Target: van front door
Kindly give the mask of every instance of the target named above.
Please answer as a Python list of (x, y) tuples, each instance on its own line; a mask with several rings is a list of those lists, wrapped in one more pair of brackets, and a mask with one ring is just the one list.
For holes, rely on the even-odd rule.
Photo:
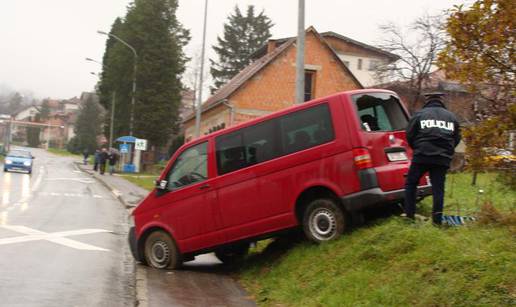
[(161, 219), (172, 228), (174, 237), (182, 248), (182, 252), (187, 252), (204, 248), (220, 243), (223, 239), (215, 232), (220, 226), (220, 214), (218, 209), (216, 192), (212, 185), (212, 181), (208, 173), (208, 166), (210, 159), (208, 159), (208, 141), (191, 146), (186, 149), (177, 157), (165, 178), (167, 185), (166, 189), (162, 195), (156, 198), (162, 209)]

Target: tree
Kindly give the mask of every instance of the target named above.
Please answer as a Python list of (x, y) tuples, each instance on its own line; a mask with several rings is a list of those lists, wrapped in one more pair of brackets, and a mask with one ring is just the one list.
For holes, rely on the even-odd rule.
[(246, 16), (243, 15), (237, 5), (233, 14), (228, 17), (228, 22), (224, 24), (224, 31), (223, 38), (217, 37), (218, 45), (213, 47), (218, 56), (219, 60), (217, 61), (210, 59), (211, 66), (210, 70), (214, 81), (214, 85), (212, 92), (219, 88), (227, 82), (250, 63), (250, 56), (267, 42), (271, 36), (270, 29), (273, 25), (272, 21), (267, 17), (263, 11), (255, 15), (254, 5), (250, 5), (247, 9)]
[(26, 128), (27, 136), (27, 142), (29, 147), (32, 147), (37, 148), (40, 144), (40, 130), (42, 130), (38, 127), (28, 127)]
[(81, 107), (74, 127), (74, 131), (76, 135), (77, 140), (76, 141), (81, 151), (86, 149), (90, 152), (94, 152), (97, 147), (97, 136), (101, 135), (102, 112), (101, 108), (92, 96), (89, 96), (88, 98)]
[[(112, 104), (113, 102), (113, 93), (116, 93), (114, 121), (114, 136), (129, 135), (129, 128), (132, 88), (133, 64), (133, 55), (127, 47), (121, 44), (114, 38), (109, 36), (106, 42), (106, 47), (103, 59), (103, 69), (98, 87), (99, 97), (99, 101), (108, 113), (105, 119), (104, 132), (107, 136), (109, 132)], [(110, 33), (122, 38), (125, 40), (128, 35), (121, 18), (117, 18), (113, 24)]]
[(19, 92), (15, 92), (10, 98), (9, 100), (7, 109), (9, 113), (13, 113), (17, 111), (21, 107), (23, 99), (23, 97)]
[(444, 33), (442, 29), (442, 16), (435, 16), (425, 15), (416, 19), (409, 27), (407, 31), (403, 31), (400, 27), (393, 23), (389, 23), (379, 27), (385, 35), (383, 42), (378, 47), (399, 56), (400, 60), (378, 67), (377, 70), (377, 78), (381, 80), (392, 79), (399, 81), (404, 84), (412, 97), (408, 102), (409, 111), (412, 113), (421, 97), (425, 82), (428, 78), (430, 72), (433, 68), (438, 54), (444, 46)]
[(516, 7), (513, 0), (479, 0), (466, 9), (463, 5), (455, 6), (447, 20), (446, 28), (449, 38), (444, 49), (439, 55), (439, 66), (444, 69), (449, 77), (460, 81), (468, 86), (471, 91), (479, 95), (488, 102), (487, 106), (479, 111), (478, 117), (484, 119), (493, 116), (500, 115), (502, 119), (508, 119), (507, 113), (509, 105), (514, 103), (515, 93), (516, 58), (515, 49), (516, 36), (515, 25)]
[(39, 119), (43, 120), (44, 121), (48, 119), (50, 115), (50, 111), (51, 112), (49, 103), (48, 99), (44, 99), (42, 103), (40, 109), (39, 115)]
[[(184, 71), (187, 58), (183, 52), (183, 48), (189, 40), (189, 33), (176, 19), (177, 0), (138, 0), (130, 5), (124, 21), (115, 21), (112, 31), (136, 49), (138, 56), (136, 81), (137, 79), (136, 102), (134, 109), (134, 135), (140, 138), (148, 139), (151, 145), (164, 146), (169, 140), (174, 130), (177, 117), (177, 110), (180, 103), (182, 86), (181, 81), (181, 75)], [(122, 126), (115, 126), (115, 131), (128, 132), (129, 114), (132, 91), (133, 65), (134, 58), (132, 52), (125, 46), (118, 41), (108, 42), (106, 48), (106, 56), (100, 89), (103, 105), (109, 105), (112, 91), (116, 90), (116, 104), (115, 123)]]

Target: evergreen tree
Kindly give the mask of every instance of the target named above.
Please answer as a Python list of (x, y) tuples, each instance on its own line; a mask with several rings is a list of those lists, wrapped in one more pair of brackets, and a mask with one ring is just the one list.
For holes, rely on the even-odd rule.
[[(114, 133), (115, 137), (129, 134), (129, 126), (132, 89), (133, 65), (133, 55), (129, 49), (120, 43), (114, 38), (109, 36), (106, 42), (106, 49), (103, 58), (103, 69), (98, 88), (100, 104), (104, 107), (107, 112), (105, 119), (104, 130), (105, 135), (109, 134), (111, 106), (113, 102), (113, 93), (116, 93), (114, 121)], [(127, 41), (128, 34), (125, 30), (124, 23), (121, 18), (117, 18), (112, 26), (110, 33), (115, 35)]]
[(263, 46), (271, 36), (270, 29), (273, 25), (272, 21), (265, 15), (263, 10), (256, 16), (254, 6), (249, 5), (245, 17), (241, 12), (237, 5), (233, 14), (228, 17), (228, 22), (224, 24), (224, 31), (223, 38), (217, 37), (218, 45), (213, 47), (217, 54), (219, 59), (218, 61), (210, 59), (211, 67), (210, 71), (214, 81), (214, 87), (212, 87), (212, 92), (216, 90), (226, 83), (234, 76), (250, 63), (250, 55)]
[(95, 100), (91, 95), (84, 103), (81, 107), (78, 116), (77, 120), (74, 127), (74, 131), (76, 135), (77, 140), (76, 141), (79, 145), (81, 151), (87, 148), (89, 152), (94, 152), (97, 147), (97, 136), (101, 134), (101, 130), (102, 116), (101, 114), (102, 110)]
[[(130, 5), (124, 21), (115, 21), (112, 32), (134, 47), (138, 55), (136, 79), (137, 83), (136, 96), (136, 104), (134, 108), (134, 137), (148, 139), (151, 145), (161, 146), (166, 145), (175, 127), (176, 120), (178, 116), (177, 111), (181, 98), (180, 94), (182, 86), (180, 79), (187, 59), (183, 52), (183, 48), (189, 40), (189, 32), (183, 28), (176, 18), (177, 0), (137, 0)], [(115, 131), (125, 132), (128, 126), (131, 106), (132, 85), (134, 56), (131, 51), (125, 46), (117, 41), (108, 42), (107, 41), (104, 68), (100, 89), (102, 104), (106, 106), (110, 105), (112, 90), (116, 91)]]

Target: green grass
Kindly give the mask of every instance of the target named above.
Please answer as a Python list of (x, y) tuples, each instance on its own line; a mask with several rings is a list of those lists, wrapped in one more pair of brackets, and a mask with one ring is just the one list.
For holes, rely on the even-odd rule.
[[(346, 234), (336, 241), (317, 246), (303, 240), (281, 239), (271, 243), (260, 243), (244, 263), (235, 270), (238, 278), (261, 306), (507, 306), (516, 304), (516, 234), (513, 220), (511, 226), (500, 224), (481, 225), (476, 223), (454, 228), (437, 228), (426, 222), (410, 223), (396, 216), (372, 221)], [(476, 213), (480, 202), (491, 201), (500, 211), (508, 213), (515, 208), (516, 191), (507, 189), (502, 183), (498, 182), (495, 174), (480, 174), (478, 187), (470, 187), (471, 174), (454, 174), (448, 176), (446, 199), (447, 204), (454, 201), (459, 203), (463, 212)], [(431, 199), (426, 199), (420, 212), (431, 212)], [(480, 187), (485, 191), (477, 200), (477, 191)], [(455, 208), (450, 208), (448, 213), (455, 213)], [(453, 193), (449, 190), (453, 184)]]
[(159, 177), (159, 174), (143, 174), (139, 175), (127, 174), (121, 174), (122, 177), (127, 180), (149, 191), (153, 189), (155, 185), (154, 181)]
[(74, 154), (70, 152), (65, 149), (51, 148), (50, 147), (47, 151), (51, 153), (56, 155), (73, 157), (80, 158), (82, 159), (82, 155), (76, 154)]

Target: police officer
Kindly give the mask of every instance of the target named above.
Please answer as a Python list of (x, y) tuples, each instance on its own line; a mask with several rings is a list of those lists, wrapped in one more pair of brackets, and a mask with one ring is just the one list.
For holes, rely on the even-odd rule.
[(406, 179), (405, 188), (405, 212), (408, 218), (414, 219), (415, 211), (417, 186), (420, 179), (424, 173), (429, 172), (432, 185), (433, 197), (433, 202), (432, 219), (434, 224), (441, 225), (444, 196), (444, 187), (446, 174), (453, 156), (455, 147), (459, 144), (461, 136), (459, 124), (454, 114), (447, 110), (441, 98), (445, 95), (441, 93), (430, 93), (425, 95), (426, 102), (422, 109), (414, 114), (410, 120), (406, 131), (408, 144), (413, 150), (413, 159)]

